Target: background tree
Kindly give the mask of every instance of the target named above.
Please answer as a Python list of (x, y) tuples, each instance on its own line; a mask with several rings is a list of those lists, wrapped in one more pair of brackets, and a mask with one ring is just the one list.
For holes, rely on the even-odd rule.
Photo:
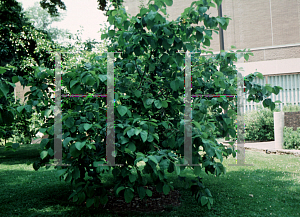
[(39, 2), (35, 2), (33, 6), (24, 11), (26, 16), (32, 24), (37, 30), (43, 30), (49, 33), (50, 37), (54, 40), (56, 40), (59, 38), (68, 38), (71, 33), (67, 30), (60, 29), (51, 27), (49, 26), (54, 22), (59, 22), (63, 20), (66, 15), (65, 13), (60, 13), (59, 16), (54, 16), (54, 17), (49, 14), (46, 9), (44, 9), (41, 7)]
[[(43, 9), (47, 9), (48, 12), (51, 16), (56, 17), (54, 16), (59, 16), (58, 8), (63, 9), (61, 10), (66, 10), (66, 7), (62, 0), (44, 0), (40, 1), (40, 4)], [(108, 3), (111, 1), (107, 0), (94, 0), (98, 2), (98, 9), (102, 11), (106, 11), (107, 14), (108, 8)], [(124, 0), (112, 0), (112, 5), (116, 8), (121, 5), (122, 5), (123, 1)]]
[(33, 110), (28, 107), (17, 110), (18, 104), (15, 104), (14, 97), (14, 83), (20, 81), (21, 85), (24, 87), (28, 85), (27, 77), (35, 72), (33, 66), (44, 66), (48, 68), (54, 68), (54, 59), (48, 51), (50, 49), (55, 49), (59, 47), (59, 45), (54, 43), (47, 31), (40, 29), (35, 29), (26, 17), (20, 4), (15, 0), (0, 0), (0, 54), (1, 58), (0, 63), (0, 138), (8, 138), (13, 134), (12, 129), (16, 127), (15, 124), (21, 125), (18, 130), (25, 134), (30, 142), (32, 133), (28, 128), (27, 118), (31, 118)]

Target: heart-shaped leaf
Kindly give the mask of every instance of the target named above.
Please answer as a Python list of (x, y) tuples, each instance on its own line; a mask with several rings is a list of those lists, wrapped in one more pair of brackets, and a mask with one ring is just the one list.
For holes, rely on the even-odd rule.
[(120, 104), (117, 108), (118, 111), (121, 116), (124, 116), (127, 112), (127, 107), (125, 106), (120, 106)]

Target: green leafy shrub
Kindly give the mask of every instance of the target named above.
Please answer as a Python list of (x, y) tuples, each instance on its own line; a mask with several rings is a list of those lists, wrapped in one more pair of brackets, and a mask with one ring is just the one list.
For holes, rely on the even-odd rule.
[[(184, 62), (185, 55), (176, 51), (181, 50), (193, 52), (200, 49), (201, 44), (205, 45), (200, 52), (205, 53), (205, 46), (210, 46), (212, 30), (217, 31), (219, 25), (226, 30), (229, 21), (228, 17), (216, 18), (204, 13), (211, 7), (217, 7), (214, 3), (206, 1), (196, 1), (175, 21), (169, 22), (158, 12), (159, 8), (166, 15), (163, 5), (172, 5), (172, 0), (156, 0), (154, 4), (148, 4), (150, 8), (142, 8), (137, 16), (129, 18), (123, 6), (107, 12), (108, 22), (116, 27), (101, 35), (103, 39), (109, 38), (112, 42), (108, 47), (108, 52), (121, 52), (116, 59), (114, 72), (115, 80), (115, 158), (116, 164), (121, 164), (125, 166), (97, 166), (106, 163), (106, 108), (105, 110), (106, 99), (102, 97), (63, 99), (62, 108), (62, 142), (62, 163), (72, 166), (55, 166), (59, 178), (74, 184), (75, 191), (68, 198), (79, 204), (86, 202), (87, 207), (103, 205), (108, 202), (108, 188), (103, 183), (106, 174), (112, 172), (114, 179), (111, 185), (116, 196), (122, 196), (128, 204), (136, 196), (143, 198), (151, 197), (152, 192), (145, 188), (148, 184), (155, 186), (157, 191), (167, 195), (174, 187), (167, 179), (166, 172), (176, 174), (179, 180), (183, 181), (186, 189), (190, 189), (198, 203), (209, 208), (213, 203), (213, 197), (209, 189), (205, 187), (199, 176), (204, 169), (207, 174), (220, 175), (226, 171), (222, 163), (224, 157), (235, 156), (235, 151), (217, 142), (215, 136), (218, 130), (223, 137), (228, 134), (234, 139), (236, 135), (235, 124), (236, 112), (235, 99), (230, 97), (200, 97), (193, 100), (192, 107), (192, 165), (177, 166), (184, 163), (184, 142), (185, 122), (183, 116), (185, 106), (182, 97), (184, 93)], [(225, 94), (229, 95), (236, 94), (237, 82), (237, 71), (233, 63), (238, 59), (235, 52), (223, 52), (208, 59), (204, 56), (196, 57), (193, 67), (192, 78), (193, 84), (192, 95)], [(69, 58), (61, 82), (62, 94), (106, 94), (107, 82), (113, 79), (107, 75), (107, 56), (93, 53), (87, 54), (81, 53), (85, 55), (80, 63), (73, 63)], [(38, 112), (46, 118), (39, 132), (47, 133), (50, 137), (41, 141), (41, 159), (33, 164), (35, 170), (54, 162), (54, 119), (49, 117), (54, 111), (54, 103), (43, 90), (49, 88), (45, 83), (47, 79), (53, 82), (54, 70), (37, 67), (33, 75), (26, 77), (33, 87), (29, 95), (28, 105), (32, 105), (36, 100)], [(275, 108), (275, 103), (268, 99), (263, 99), (273, 93), (278, 94), (281, 88), (277, 86), (273, 88), (252, 84), (254, 77), (262, 77), (261, 73), (256, 72), (245, 77), (246, 89), (250, 94), (248, 100), (263, 101), (264, 107)], [(191, 181), (179, 175), (187, 167), (191, 167), (195, 176)], [(191, 27), (191, 24), (197, 24), (203, 20), (204, 26)], [(149, 175), (152, 180), (149, 184), (144, 177)], [(249, 52), (244, 51), (244, 58), (249, 57)], [(144, 167), (137, 166), (139, 162), (144, 162)], [(224, 115), (221, 108), (229, 110)], [(206, 112), (212, 110), (212, 115)], [(45, 103), (41, 107), (39, 102)], [(144, 31), (147, 26), (148, 32)]]
[[(281, 111), (278, 105), (273, 112), (272, 112), (269, 108), (263, 108), (259, 105), (256, 110), (246, 113), (244, 117), (245, 125), (245, 141), (256, 141), (261, 142), (270, 141), (274, 141), (274, 117), (273, 113)], [(294, 147), (293, 142), (296, 143), (298, 142), (294, 141), (296, 137), (292, 135), (297, 134), (297, 131), (291, 132), (294, 130), (284, 130), (285, 144), (290, 144), (291, 147)], [(300, 111), (300, 106), (295, 105), (293, 106), (289, 103), (282, 108), (283, 112), (295, 112)]]
[[(244, 117), (245, 125), (245, 140), (248, 141), (257, 141), (261, 142), (270, 141), (274, 141), (274, 118), (273, 113), (270, 109), (266, 108), (262, 108), (262, 107), (263, 106), (259, 105), (256, 110), (246, 113)], [(274, 111), (275, 112), (280, 110), (277, 107)]]
[(293, 131), (293, 127), (284, 127), (284, 141), (283, 148), (286, 149), (296, 149), (300, 150), (300, 127), (297, 128), (297, 131)]
[(293, 105), (290, 103), (286, 103), (288, 104), (283, 107), (283, 112), (295, 112), (300, 111), (300, 106), (298, 105)]

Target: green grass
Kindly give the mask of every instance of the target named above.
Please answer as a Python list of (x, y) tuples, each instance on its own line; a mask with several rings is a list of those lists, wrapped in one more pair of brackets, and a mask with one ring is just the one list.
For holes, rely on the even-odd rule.
[[(227, 165), (236, 163), (233, 157), (224, 160), (224, 164), (227, 168), (227, 174), (217, 177), (203, 173), (203, 182), (211, 191), (215, 199), (213, 209), (209, 210), (205, 207), (198, 205), (188, 190), (180, 189), (183, 200), (180, 207), (173, 210), (169, 213), (159, 214), (159, 216), (275, 216), (300, 216), (300, 179), (299, 166), (300, 158), (290, 155), (268, 155), (263, 153), (250, 151), (246, 150), (246, 164), (254, 164), (254, 166), (242, 167), (232, 167)], [(25, 163), (30, 160), (38, 159), (39, 153), (39, 145), (22, 145), (20, 149), (16, 152), (10, 151), (5, 152), (4, 147), (0, 147), (0, 171), (1, 175), (0, 182), (0, 217), (11, 216), (22, 216), (26, 217), (31, 216), (101, 216), (105, 217), (114, 216), (120, 216), (106, 211), (96, 214), (83, 207), (78, 207), (67, 201), (72, 189), (70, 185), (57, 179), (53, 167), (47, 170), (43, 168), (35, 172), (31, 165)], [(169, 180), (174, 182), (174, 186), (180, 188), (181, 184), (177, 180), (176, 176), (172, 174), (168, 174)], [(183, 172), (189, 177), (192, 177), (192, 170), (188, 169)], [(141, 215), (128, 214), (122, 216), (143, 216)], [(112, 175), (107, 175), (106, 180), (110, 180)], [(143, 215), (145, 216), (158, 216), (158, 214), (149, 215)]]

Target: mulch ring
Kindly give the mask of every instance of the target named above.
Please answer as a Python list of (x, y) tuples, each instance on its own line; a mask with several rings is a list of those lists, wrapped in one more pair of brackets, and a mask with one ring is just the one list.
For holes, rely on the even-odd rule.
[[(98, 208), (94, 208), (94, 204), (91, 208), (94, 210), (98, 209), (102, 210), (104, 209), (111, 212), (118, 213), (128, 212), (149, 213), (159, 213), (168, 212), (172, 211), (174, 207), (178, 207), (182, 204), (180, 200), (181, 196), (180, 191), (175, 189), (170, 191), (168, 195), (166, 195), (162, 192), (157, 192), (155, 187), (151, 186), (144, 186), (152, 191), (152, 197), (146, 197), (142, 201), (137, 194), (130, 203), (126, 203), (124, 197), (120, 196), (116, 197), (114, 191), (113, 193), (113, 188), (110, 188), (111, 195), (108, 194), (108, 201), (106, 205), (100, 204)], [(86, 202), (80, 205), (86, 207)], [(69, 201), (72, 202), (72, 199)]]

